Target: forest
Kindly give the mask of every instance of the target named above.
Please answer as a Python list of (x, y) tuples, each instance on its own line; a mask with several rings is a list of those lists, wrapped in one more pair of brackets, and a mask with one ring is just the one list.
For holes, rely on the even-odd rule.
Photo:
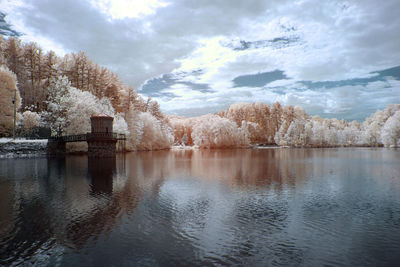
[(151, 150), (166, 149), (175, 145), (202, 148), (224, 148), (247, 147), (255, 145), (272, 145), (296, 147), (380, 146), (391, 147), (400, 147), (400, 104), (392, 104), (368, 117), (362, 122), (323, 118), (309, 115), (299, 106), (283, 106), (277, 102), (272, 104), (258, 103), (235, 103), (217, 114), (209, 114), (198, 117), (188, 118), (162, 114), (158, 103), (150, 98), (144, 99), (130, 86), (123, 83), (116, 74), (90, 60), (84, 52), (72, 53), (59, 58), (53, 51), (45, 52), (35, 43), (22, 43), (19, 39), (12, 37), (5, 39), (0, 36), (0, 137), (7, 137), (13, 135), (14, 101), (17, 107), (17, 132), (19, 136), (30, 136), (41, 128), (49, 128), (52, 135), (80, 134), (90, 131), (90, 116), (96, 113), (104, 113), (114, 117), (114, 131), (128, 136), (127, 150)]

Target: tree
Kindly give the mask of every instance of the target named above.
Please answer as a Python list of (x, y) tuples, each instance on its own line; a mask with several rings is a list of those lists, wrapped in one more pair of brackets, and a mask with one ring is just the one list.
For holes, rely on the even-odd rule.
[(279, 129), (281, 124), (282, 108), (282, 107), (279, 102), (275, 102), (272, 106), (270, 110), (270, 116), (271, 124), (273, 132), (272, 131), (272, 136), (276, 135), (275, 134)]
[(225, 114), (226, 118), (227, 118), (236, 123), (238, 127), (240, 127), (242, 123), (242, 121), (244, 121), (248, 120), (247, 115), (248, 105), (251, 105), (247, 103), (234, 103), (228, 108)]
[(398, 147), (400, 144), (400, 111), (396, 111), (393, 116), (390, 117), (385, 123), (382, 129), (381, 139), (385, 147)]
[(250, 143), (248, 137), (248, 133), (245, 128), (238, 127), (236, 123), (225, 118), (222, 118), (217, 115), (212, 115), (208, 114), (210, 115), (205, 115), (199, 118), (193, 126), (192, 137), (195, 145), (199, 146), (201, 148), (225, 148), (244, 147), (249, 146)]
[[(27, 81), (24, 85), (24, 104), (25, 106), (34, 104), (36, 111), (39, 105), (39, 101), (38, 96), (42, 95), (39, 87), (41, 87), (42, 69), (40, 65), (42, 61), (42, 50), (38, 47), (36, 43), (31, 42), (23, 45), (24, 68), (28, 75)], [(42, 101), (45, 99), (39, 99)]]
[(136, 110), (132, 109), (129, 110), (129, 111), (125, 113), (125, 118), (128, 128), (129, 134), (128, 132), (127, 139), (127, 145), (126, 149), (131, 150), (135, 150), (137, 146), (140, 142), (142, 138), (143, 134), (143, 128), (144, 126), (143, 121), (141, 121), (139, 116), (140, 112)]
[(21, 105), (21, 100), (17, 85), (16, 79), (16, 75), (7, 68), (0, 65), (0, 128), (0, 136), (9, 136), (12, 134), (14, 125), (14, 100), (16, 109), (17, 111)]
[(67, 95), (72, 87), (70, 82), (66, 76), (60, 76), (51, 82), (55, 86), (50, 86), (47, 91), (48, 91), (48, 98), (46, 102), (47, 106), (47, 111), (42, 111), (42, 116), (47, 124), (51, 129), (53, 134), (61, 135), (65, 132), (65, 128), (68, 127), (67, 113), (68, 109), (72, 106), (72, 99), (69, 97)]
[(89, 92), (80, 90), (74, 87), (70, 87), (67, 93), (64, 98), (67, 99), (63, 104), (67, 104), (68, 108), (66, 109), (65, 118), (66, 123), (64, 129), (65, 134), (69, 135), (76, 134), (80, 134), (90, 132), (91, 128), (90, 117), (95, 114), (105, 114), (110, 116), (115, 117), (114, 110), (109, 100), (106, 98), (99, 99)]
[(53, 51), (50, 51), (45, 55), (44, 60), (44, 65), (43, 67), (45, 82), (44, 86), (47, 88), (51, 85), (51, 81), (55, 79), (54, 78), (58, 77), (59, 73), (58, 67), (57, 65), (59, 60), (58, 58)]
[(377, 146), (381, 143), (381, 127), (379, 122), (377, 121), (372, 121), (371, 123), (366, 125), (363, 132), (361, 137), (362, 141), (361, 141), (364, 145)]
[(159, 120), (163, 120), (164, 118), (164, 116), (161, 111), (158, 102), (151, 100), (148, 106), (148, 110), (150, 114), (151, 114)]
[(256, 103), (237, 103), (233, 104), (228, 108), (226, 112), (219, 113), (219, 116), (228, 118), (236, 123), (238, 127), (242, 127), (243, 122), (252, 123), (247, 125), (248, 126), (250, 142), (254, 144), (257, 143), (271, 143), (272, 138), (270, 136), (270, 126), (271, 122), (270, 117), (270, 112), (269, 105), (262, 103), (258, 102)]
[(193, 144), (192, 133), (193, 129), (193, 125), (196, 123), (193, 121), (198, 119), (194, 118), (188, 118), (171, 115), (167, 117), (169, 125), (170, 125), (173, 130), (174, 138), (174, 143), (178, 145), (183, 143), (186, 145), (192, 146)]
[(23, 52), (21, 42), (19, 39), (13, 37), (6, 40), (4, 51), (4, 56), (6, 63), (7, 67), (16, 75), (18, 81), (20, 82), (21, 75), (23, 72)]
[(22, 128), (24, 133), (27, 134), (31, 133), (33, 129), (39, 126), (40, 122), (41, 119), (39, 114), (38, 113), (28, 110), (22, 113)]
[(305, 132), (306, 128), (305, 127), (306, 123), (303, 121), (297, 120), (293, 120), (295, 121), (292, 121), (286, 133), (282, 139), (280, 140), (280, 144), (278, 145), (287, 145), (297, 147), (302, 147), (307, 145), (306, 140), (307, 142), (307, 140)]
[(4, 55), (5, 55), (4, 48), (4, 47), (6, 43), (3, 37), (0, 34), (0, 65), (6, 65), (6, 61)]
[(138, 119), (142, 122), (142, 126), (143, 126), (142, 130), (143, 134), (140, 142), (137, 146), (137, 150), (156, 150), (169, 148), (173, 143), (174, 139), (172, 130), (167, 124), (163, 123), (149, 113), (148, 112), (139, 113)]

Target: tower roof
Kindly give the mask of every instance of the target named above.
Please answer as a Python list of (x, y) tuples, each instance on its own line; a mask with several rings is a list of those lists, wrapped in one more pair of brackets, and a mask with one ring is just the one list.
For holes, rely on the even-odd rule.
[(113, 118), (113, 117), (103, 113), (97, 113), (99, 114), (94, 114), (90, 117), (93, 118)]

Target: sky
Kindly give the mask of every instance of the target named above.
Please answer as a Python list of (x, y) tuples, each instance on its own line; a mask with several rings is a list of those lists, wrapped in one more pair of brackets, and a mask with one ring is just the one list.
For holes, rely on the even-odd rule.
[(278, 101), (284, 105), (297, 105), (303, 107), (309, 114), (351, 120), (363, 120), (379, 109), (383, 109), (389, 104), (400, 103), (400, 4), (398, 0), (377, 1), (373, 0), (333, 0), (329, 1), (311, 0), (145, 0), (132, 1), (126, 0), (0, 0), (0, 12), (7, 16), (0, 18), (0, 26), (9, 26), (8, 30), (2, 30), (0, 34), (22, 33), (20, 38), (25, 41), (35, 41), (46, 50), (54, 50), (60, 57), (66, 53), (84, 51), (91, 59), (117, 73), (124, 82), (132, 86), (144, 97), (150, 96), (159, 102), (163, 111), (168, 114), (191, 116), (217, 112), (236, 102), (258, 102), (271, 103)]

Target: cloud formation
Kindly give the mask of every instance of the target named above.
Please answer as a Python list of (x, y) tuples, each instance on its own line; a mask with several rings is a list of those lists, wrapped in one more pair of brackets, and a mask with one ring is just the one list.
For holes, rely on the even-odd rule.
[(277, 100), (287, 104), (298, 104), (312, 114), (350, 119), (362, 119), (378, 108), (382, 108), (388, 104), (400, 102), (399, 76), (393, 76), (383, 79), (377, 72), (400, 66), (400, 18), (397, 14), (400, 4), (397, 0), (383, 1), (378, 6), (374, 0), (335, 1), (300, 0), (292, 1), (265, 0), (181, 1), (127, 1), (123, 0), (81, 1), (76, 0), (60, 1), (39, 0), (11, 1), (2, 0), (1, 6), (5, 6), (8, 21), (17, 31), (25, 34), (24, 39), (38, 41), (45, 49), (52, 49), (59, 53), (83, 50), (94, 60), (118, 73), (125, 82), (141, 90), (142, 94), (153, 97), (159, 101), (164, 111), (178, 114), (195, 115), (224, 108), (233, 102), (242, 101), (248, 102), (259, 101), (270, 103)]

